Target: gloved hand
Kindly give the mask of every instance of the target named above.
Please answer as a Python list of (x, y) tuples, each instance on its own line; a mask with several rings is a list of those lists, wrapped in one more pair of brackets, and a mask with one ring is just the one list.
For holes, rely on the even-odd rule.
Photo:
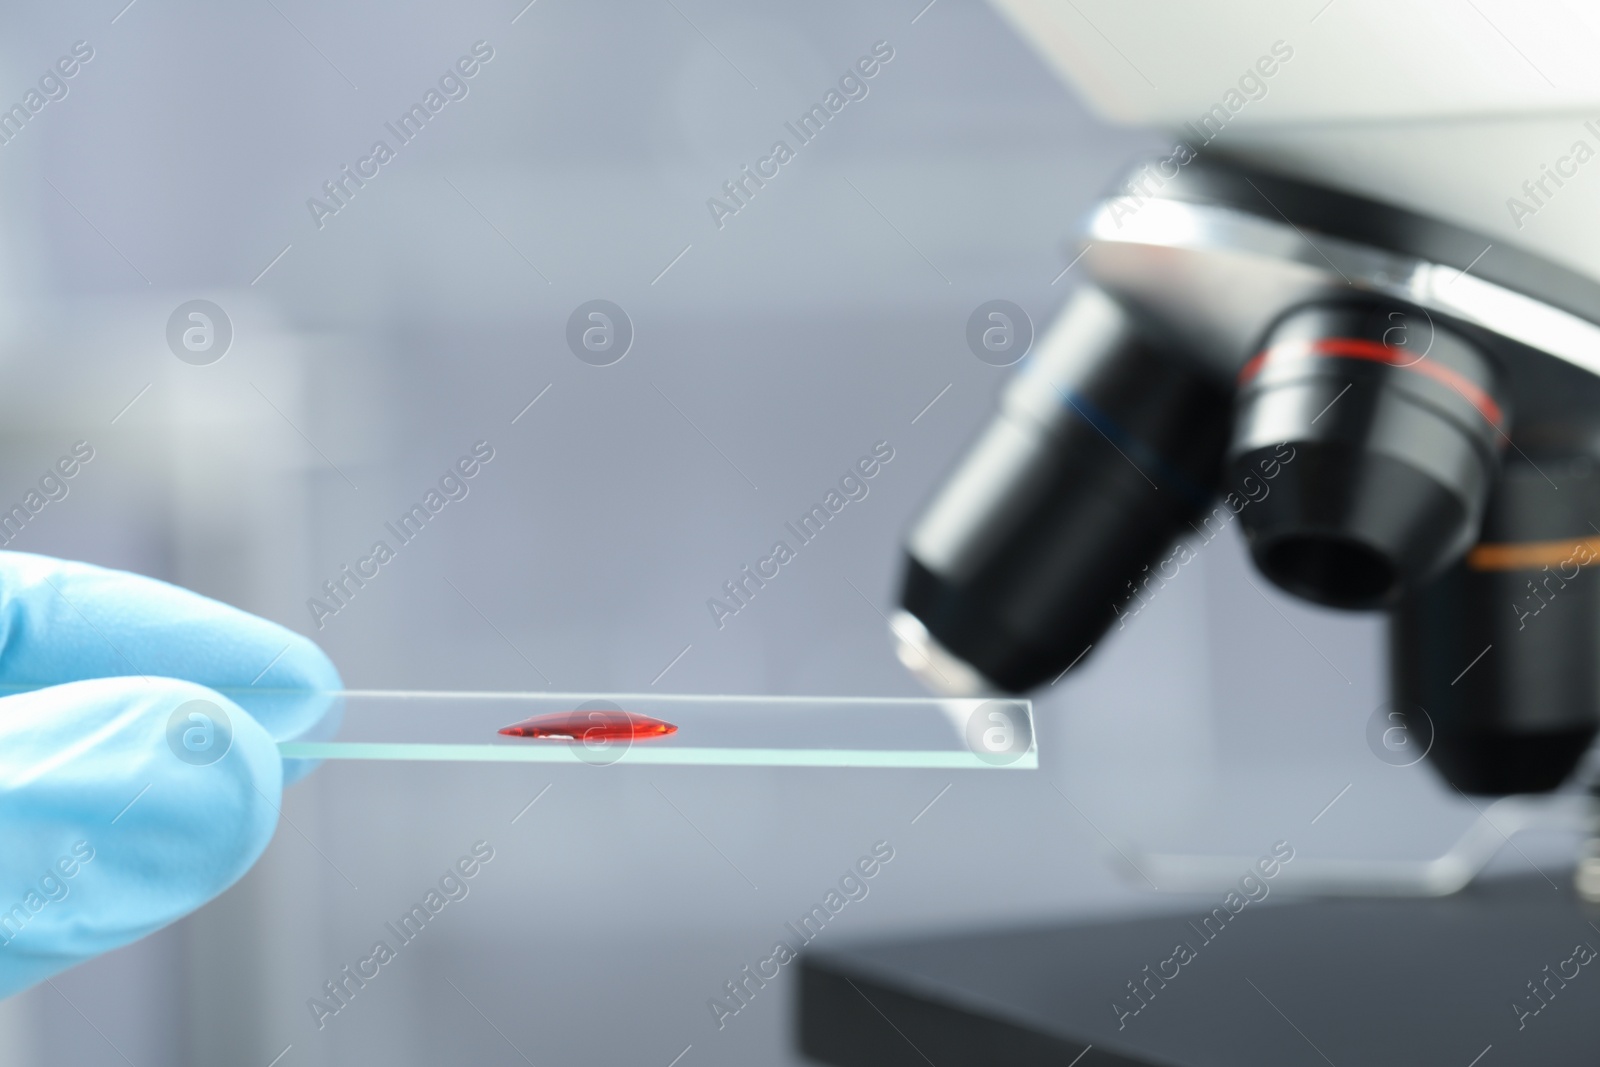
[[(70, 966), (145, 936), (204, 904), (241, 877), (267, 846), (277, 823), (284, 770), (275, 741), (303, 734), (327, 714), (341, 681), (331, 662), (311, 641), (268, 621), (151, 578), (21, 553), (0, 552), (0, 687), (49, 687), (0, 696), (0, 996), (9, 995)], [(238, 703), (207, 687), (228, 688)]]

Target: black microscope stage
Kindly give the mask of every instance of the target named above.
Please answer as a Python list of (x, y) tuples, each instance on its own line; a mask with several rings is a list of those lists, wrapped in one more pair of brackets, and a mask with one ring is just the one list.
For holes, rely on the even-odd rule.
[[(1582, 1064), (1600, 1060), (1600, 912), (1578, 901), (1570, 887), (1571, 872), (1551, 870), (1543, 876), (1485, 881), (1451, 898), (1424, 900), (1352, 899), (1250, 904), (1225, 923), (1202, 924), (1218, 898), (1166, 916), (897, 940), (803, 954), (797, 1036), (804, 1055), (835, 1067), (1009, 1067), (1015, 1065), (1098, 1067), (1449, 1067)], [(1185, 964), (1173, 958), (1180, 942), (1192, 953)]]

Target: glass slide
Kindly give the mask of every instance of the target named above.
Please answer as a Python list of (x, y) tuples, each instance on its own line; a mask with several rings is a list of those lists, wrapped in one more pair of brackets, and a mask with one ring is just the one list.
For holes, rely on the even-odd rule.
[(350, 690), (318, 695), (329, 703), (318, 724), (297, 738), (279, 744), (284, 758), (327, 760), (399, 760), (674, 765), (974, 769), (1032, 769), (1038, 767), (1031, 702), (1025, 699), (792, 697)]

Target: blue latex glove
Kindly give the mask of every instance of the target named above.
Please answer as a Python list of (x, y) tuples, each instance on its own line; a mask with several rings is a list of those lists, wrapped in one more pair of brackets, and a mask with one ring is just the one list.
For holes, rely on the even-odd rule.
[[(314, 695), (342, 686), (333, 664), (311, 641), (271, 622), (150, 578), (20, 553), (0, 552), (0, 686), (47, 687), (0, 698), (0, 996), (9, 995), (70, 966), (145, 936), (206, 903), (242, 876), (264, 850), (275, 829), (284, 775), (275, 741), (303, 734), (327, 713), (332, 697)], [(245, 708), (208, 687), (228, 688)]]

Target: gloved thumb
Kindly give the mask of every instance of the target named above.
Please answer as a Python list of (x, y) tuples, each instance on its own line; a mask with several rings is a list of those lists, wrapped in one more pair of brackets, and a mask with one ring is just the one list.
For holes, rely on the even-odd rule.
[(263, 727), (232, 702), (204, 686), (165, 678), (119, 677), (69, 683), (0, 699), (0, 998), (84, 960), (136, 940), (201, 906), (241, 877), (265, 848), (276, 826), (283, 772), (274, 742)]

